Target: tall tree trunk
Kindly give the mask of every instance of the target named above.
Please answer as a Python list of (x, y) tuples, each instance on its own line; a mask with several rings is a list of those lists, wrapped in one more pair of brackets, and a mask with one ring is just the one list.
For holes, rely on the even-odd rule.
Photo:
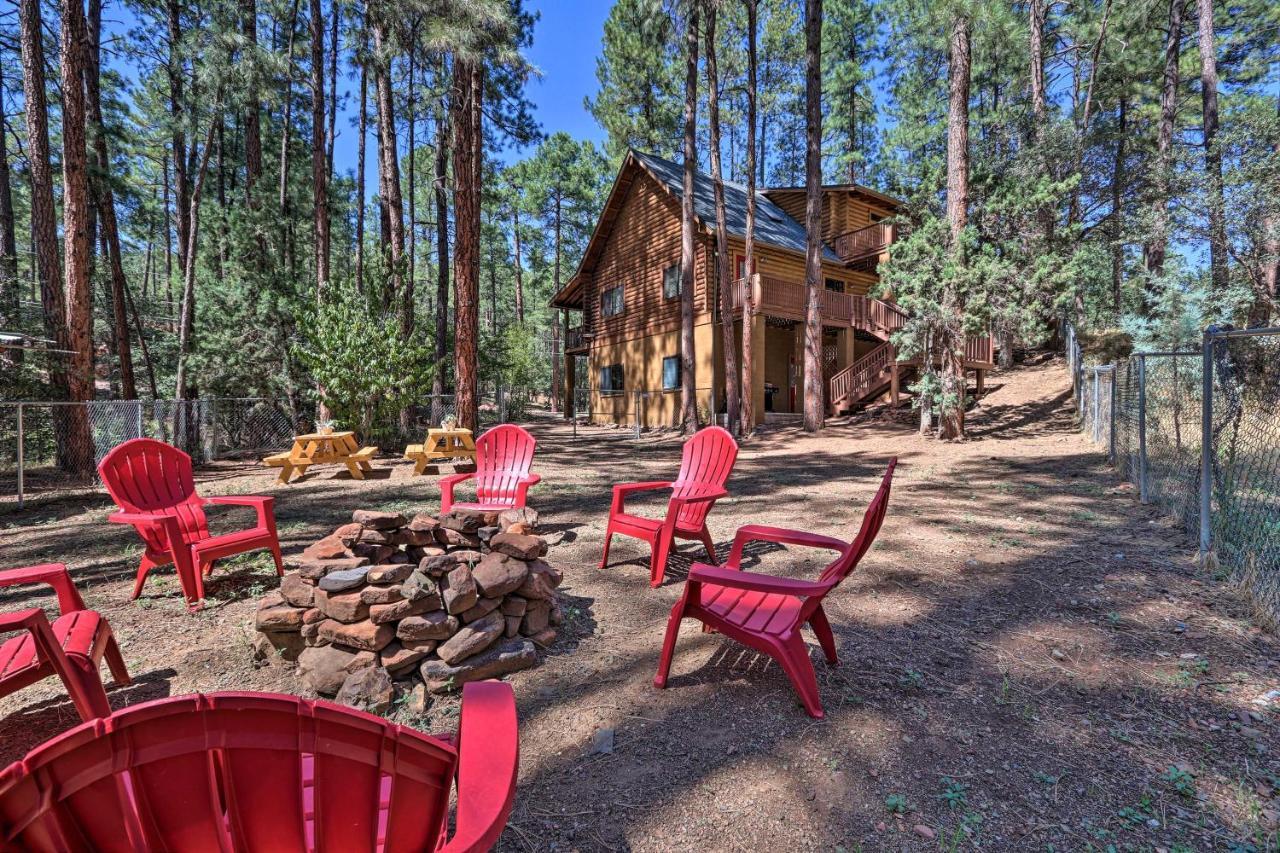
[[(169, 164), (169, 157), (162, 157), (163, 191), (165, 276), (165, 298), (167, 303), (165, 317), (173, 318), (174, 299), (173, 286), (173, 250), (172, 195), (170, 191)], [(171, 318), (169, 325), (171, 332), (177, 327)]]
[[(432, 383), (433, 406), (432, 423), (441, 423), (441, 399), (445, 386), (447, 333), (450, 275), (447, 180), (448, 166), (448, 143), (451, 135), (446, 109), (440, 104), (436, 117), (436, 131), (433, 190), (436, 218), (437, 268), (437, 288), (435, 306), (434, 349), (433, 353), (435, 366)], [(440, 76), (443, 82), (447, 77), (444, 61), (440, 65)]]
[(806, 251), (806, 319), (804, 327), (804, 343), (803, 410), (805, 431), (816, 432), (822, 428), (824, 421), (824, 401), (822, 351), (821, 295), (824, 286), (821, 265), (822, 246), (821, 221), (822, 198), (821, 173), (822, 106), (821, 101), (821, 64), (822, 0), (805, 0), (806, 75), (805, 84), (806, 106), (806, 141), (805, 174), (806, 191), (805, 224), (807, 234)]
[(1029, 35), (1030, 85), (1035, 137), (1038, 142), (1043, 139), (1047, 117), (1044, 68), (1044, 32), (1046, 17), (1046, 0), (1029, 0)]
[(1205, 155), (1205, 170), (1209, 185), (1208, 208), (1211, 283), (1214, 292), (1221, 295), (1229, 285), (1228, 253), (1226, 241), (1222, 157), (1216, 141), (1219, 124), (1215, 33), (1213, 0), (1197, 0), (1199, 49), (1201, 64), (1201, 87), (1203, 122), (1203, 143)]
[(416, 285), (416, 139), (415, 88), (417, 21), (415, 20), (411, 33), (408, 53), (407, 112), (408, 225), (407, 232), (407, 272), (404, 289), (401, 295), (401, 310), (402, 332), (407, 336), (413, 333), (415, 325), (414, 308)]
[(758, 0), (746, 0), (748, 25), (747, 34), (747, 115), (746, 154), (747, 204), (746, 208), (742, 326), (741, 435), (748, 436), (754, 428), (754, 377), (752, 369), (754, 355), (753, 320), (755, 311), (753, 286), (756, 198), (756, 180), (757, 70), (757, 24)]
[(696, 398), (696, 367), (694, 329), (694, 299), (696, 255), (694, 208), (694, 189), (696, 166), (696, 144), (699, 0), (686, 0), (686, 67), (683, 152), (684, 162), (682, 201), (681, 260), (681, 373), (682, 385), (681, 408), (681, 427), (686, 432), (696, 431), (699, 425)]
[[(388, 261), (388, 292), (384, 294), (383, 309), (390, 309), (393, 297), (402, 292), (404, 268), (404, 233), (397, 136), (396, 132), (387, 23), (381, 13), (372, 17), (372, 31), (375, 55), (375, 77), (379, 134), (379, 169), (380, 191), (385, 213), (386, 235), (386, 249)], [(402, 328), (412, 331), (412, 303), (408, 307), (408, 318), (402, 301), (400, 316)]]
[[(1169, 0), (1168, 30), (1166, 35), (1160, 104), (1160, 118), (1158, 123), (1155, 186), (1152, 202), (1152, 221), (1151, 236), (1145, 248), (1145, 266), (1149, 279), (1163, 276), (1169, 233), (1169, 206), (1171, 191), (1171, 175), (1173, 163), (1173, 141), (1178, 99), (1180, 51), (1182, 37), (1184, 0)], [(1148, 291), (1145, 308), (1149, 313), (1155, 295)]]
[[(94, 395), (92, 285), (89, 273), (91, 243), (86, 140), (86, 113), (84, 83), (87, 37), (82, 0), (61, 0), (60, 62), (62, 97), (63, 186), (64, 282), (66, 321), (70, 346), (68, 383), (69, 397), (72, 401), (92, 400)], [(95, 457), (92, 439), (84, 416), (85, 427), (69, 449), (70, 471), (82, 475), (92, 474)]]
[(713, 179), (717, 237), (717, 285), (719, 297), (724, 385), (726, 400), (726, 425), (732, 432), (737, 430), (740, 418), (739, 378), (733, 312), (733, 289), (735, 285), (731, 279), (731, 254), (726, 217), (723, 176), (720, 149), (719, 85), (716, 46), (716, 32), (717, 12), (714, 4), (707, 8), (705, 34), (706, 68), (708, 85), (709, 139), (711, 166)]
[(483, 77), (481, 65), (475, 61), (456, 59), (454, 69), (454, 113), (452, 121), (454, 134), (455, 236), (454, 262), (455, 316), (455, 399), (458, 422), (464, 427), (476, 431), (478, 419), (477, 391), (479, 268), (482, 166), (481, 162)]
[[(59, 349), (70, 352), (75, 346), (68, 324), (54, 202), (44, 69), (44, 51), (39, 0), (23, 0), (19, 5), (25, 113), (28, 138), (27, 150), (31, 187), (30, 210), (32, 239), (46, 330)], [(80, 471), (85, 467), (84, 451), (89, 435), (87, 415), (81, 407), (68, 407), (68, 417), (54, 419), (58, 464), (63, 470)], [(71, 362), (61, 357), (49, 360), (49, 383), (57, 400), (81, 399), (72, 395)]]
[[(971, 61), (970, 20), (965, 14), (957, 14), (952, 21), (949, 54), (949, 96), (947, 150), (947, 217), (951, 232), (952, 250), (959, 263), (964, 263), (962, 237), (966, 225), (969, 194), (969, 160), (968, 135)], [(942, 308), (945, 327), (942, 337), (942, 386), (941, 437), (945, 439), (963, 438), (966, 383), (963, 361), (964, 351), (963, 319), (965, 308), (962, 297), (951, 284), (944, 290)]]
[[(186, 263), (184, 270), (183, 293), (179, 326), (179, 342), (175, 386), (176, 397), (182, 401), (192, 398), (190, 385), (187, 374), (189, 357), (194, 344), (195, 286), (199, 229), (199, 205), (210, 159), (217, 123), (216, 119), (211, 121), (200, 158), (192, 192), (189, 213), (190, 229), (185, 253)], [(219, 108), (214, 108), (215, 115)]]
[(515, 293), (515, 305), (517, 321), (522, 326), (525, 321), (525, 314), (523, 280), (522, 273), (522, 249), (519, 214), (520, 188), (513, 184), (511, 207), (513, 223), (514, 257), (513, 269)]
[(292, 92), (294, 69), (293, 61), (299, 4), (299, 0), (293, 0), (288, 28), (286, 57), (285, 86), (283, 105), (284, 110), (279, 159), (278, 208), (280, 212), (282, 228), (287, 231), (289, 218), (288, 213), (288, 198), (287, 191), (289, 164), (289, 154), (292, 126)]
[(341, 0), (331, 0), (331, 43), (329, 59), (329, 86), (328, 125), (326, 137), (326, 168), (328, 184), (332, 185), (334, 178), (334, 150), (336, 139), (337, 87), (337, 72), (340, 44), (339, 37), (342, 12)]
[(184, 72), (181, 47), (182, 35), (181, 5), (180, 0), (167, 0), (168, 52), (166, 70), (168, 75), (171, 129), (171, 155), (173, 159), (173, 179), (177, 244), (177, 263), (180, 269), (186, 269), (185, 253), (188, 242), (188, 232), (190, 201), (188, 158), (185, 129), (187, 120), (184, 102)]
[[(561, 339), (560, 328), (560, 310), (553, 307), (551, 315), (552, 349), (551, 370), (551, 410), (556, 411), (564, 411), (568, 408), (561, 409), (562, 392)], [(558, 293), (561, 286), (562, 230), (562, 193), (558, 184), (554, 187), (553, 248), (553, 278), (552, 293)]]
[[(247, 93), (247, 106), (244, 119), (243, 136), (246, 181), (245, 186), (246, 202), (250, 207), (254, 206), (254, 191), (263, 171), (260, 106), (257, 86), (256, 55), (253, 61), (255, 70), (250, 74), (250, 83)], [(241, 0), (241, 24), (242, 36), (251, 51), (257, 48), (257, 15), (256, 0)]]
[(1122, 299), (1124, 249), (1122, 242), (1123, 234), (1123, 213), (1122, 208), (1125, 177), (1125, 168), (1128, 102), (1126, 93), (1120, 97), (1118, 106), (1116, 154), (1114, 159), (1111, 193), (1112, 204), (1110, 230), (1112, 273), (1112, 296), (1113, 308), (1118, 319), (1121, 311)]
[(100, 59), (101, 0), (89, 0), (89, 28), (86, 46), (85, 75), (88, 115), (92, 128), (95, 170), (92, 183), (109, 270), (114, 348), (119, 367), (121, 396), (125, 399), (136, 399), (137, 395), (125, 297), (127, 285), (125, 277), (112, 188), (109, 177), (111, 164), (101, 104)]
[(312, 164), (314, 265), (316, 274), (318, 293), (326, 288), (330, 279), (329, 221), (327, 189), (328, 163), (326, 153), (326, 104), (324, 90), (324, 49), (325, 31), (321, 0), (310, 0), (312, 128)]
[(0, 63), (0, 328), (16, 328), (19, 320), (20, 288), (18, 273), (16, 241), (16, 221), (12, 197), (11, 176), (7, 146), (7, 114), (4, 101), (3, 63)]
[(368, 66), (369, 32), (366, 17), (362, 22), (362, 47), (360, 59), (360, 103), (358, 117), (357, 164), (356, 173), (356, 242), (355, 275), (357, 292), (364, 293), (365, 214), (367, 203), (365, 195), (365, 166), (366, 162)]

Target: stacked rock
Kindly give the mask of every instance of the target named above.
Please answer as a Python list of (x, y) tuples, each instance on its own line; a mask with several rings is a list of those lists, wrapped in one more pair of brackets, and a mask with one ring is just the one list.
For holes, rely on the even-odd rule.
[(537, 512), (526, 508), (495, 513), (455, 510), (437, 517), (421, 513), (410, 519), (399, 513), (357, 510), (349, 522), (285, 562), (290, 569), (278, 589), (261, 600), (257, 612), (255, 653), (260, 661), (276, 656), (297, 661), (301, 681), (314, 692), (379, 712), (389, 710), (398, 690), (411, 689), (419, 679), (430, 692), (446, 692), (468, 681), (494, 677), (533, 666), (537, 661), (537, 647), (550, 645), (563, 618), (556, 593), (563, 575), (544, 560), (548, 542), (536, 534)]

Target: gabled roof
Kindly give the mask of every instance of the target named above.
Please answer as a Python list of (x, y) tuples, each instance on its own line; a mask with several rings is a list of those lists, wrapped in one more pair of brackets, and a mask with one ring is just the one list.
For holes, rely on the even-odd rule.
[[(625, 157), (578, 268), (573, 277), (551, 300), (554, 307), (574, 307), (580, 296), (582, 274), (593, 267), (601, 252), (632, 183), (640, 171), (649, 175), (678, 203), (683, 200), (683, 166), (672, 161), (632, 149)], [(755, 238), (760, 244), (804, 254), (807, 247), (806, 229), (760, 191), (756, 191)], [(696, 169), (694, 179), (694, 213), (697, 224), (704, 232), (713, 231), (715, 222), (714, 182), (710, 176)], [(726, 225), (730, 235), (745, 239), (747, 191), (740, 183), (724, 181)], [(823, 258), (839, 264), (839, 257), (824, 243)]]

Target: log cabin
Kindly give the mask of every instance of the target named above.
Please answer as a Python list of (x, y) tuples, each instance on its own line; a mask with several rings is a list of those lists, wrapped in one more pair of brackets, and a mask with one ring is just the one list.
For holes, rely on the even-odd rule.
[[(576, 272), (551, 301), (553, 306), (579, 316), (565, 334), (564, 359), (569, 415), (577, 407), (595, 423), (636, 424), (647, 428), (678, 425), (681, 400), (680, 322), (682, 164), (632, 149), (624, 159)], [(877, 266), (887, 258), (898, 229), (893, 222), (902, 202), (857, 184), (822, 187), (822, 293), (824, 411), (829, 417), (889, 395), (895, 403), (913, 364), (897, 358), (890, 337), (908, 317), (893, 301), (867, 295), (878, 281)], [(757, 190), (754, 270), (745, 271), (746, 188), (725, 181), (726, 216), (732, 260), (734, 338), (740, 366), (742, 305), (750, 297), (755, 305), (751, 396), (757, 423), (794, 418), (803, 411), (805, 268), (804, 187)], [(702, 422), (725, 409), (724, 364), (716, 274), (714, 184), (701, 170), (695, 176), (694, 340), (696, 400)], [(980, 392), (985, 370), (994, 366), (991, 338), (966, 340), (965, 368), (975, 371)]]

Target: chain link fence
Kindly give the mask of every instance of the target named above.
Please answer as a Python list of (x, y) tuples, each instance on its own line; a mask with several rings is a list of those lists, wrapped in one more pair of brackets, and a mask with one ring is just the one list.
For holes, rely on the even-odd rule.
[(1141, 501), (1159, 505), (1181, 520), (1186, 530), (1199, 539), (1202, 559), (1243, 584), (1269, 622), (1280, 622), (1280, 329), (1236, 330), (1210, 327), (1199, 351), (1137, 352), (1110, 365), (1086, 366), (1075, 335), (1068, 335), (1068, 357), (1082, 427), (1094, 443), (1105, 444), (1116, 467), (1138, 487)]
[[(0, 403), (0, 503), (15, 497), (18, 507), (31, 495), (99, 489), (95, 467), (110, 450), (124, 441), (141, 437), (155, 438), (179, 447), (203, 464), (230, 459), (252, 459), (291, 447), (293, 436), (316, 428), (314, 410), (296, 411), (287, 400), (260, 398), (207, 398), (192, 400), (103, 400), (78, 403), (32, 401)], [(363, 443), (378, 445), (384, 452), (397, 453), (407, 444), (422, 441), (427, 429), (457, 415), (454, 395), (425, 396), (419, 404), (368, 426), (339, 424), (341, 428), (356, 428)], [(529, 401), (500, 389), (479, 399), (480, 428), (524, 417)]]

